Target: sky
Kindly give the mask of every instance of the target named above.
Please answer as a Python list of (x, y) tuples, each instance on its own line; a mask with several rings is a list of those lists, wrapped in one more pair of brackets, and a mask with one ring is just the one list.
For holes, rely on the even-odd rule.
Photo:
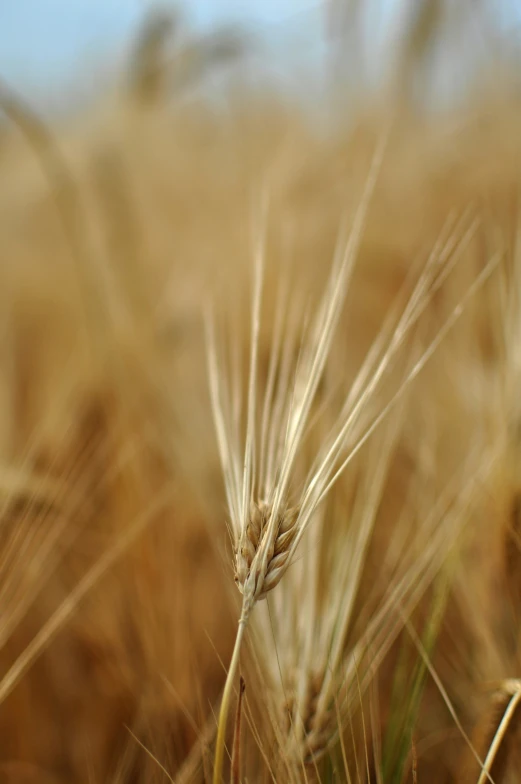
[[(145, 13), (158, 3), (151, 0), (0, 0), (0, 76), (37, 104), (45, 105), (64, 95), (74, 96), (83, 89), (87, 94), (102, 86), (107, 70), (125, 50)], [(265, 32), (267, 40), (284, 37), (285, 31), (304, 31), (307, 47), (314, 35), (318, 45), (323, 28), (320, 0), (189, 0), (185, 0), (184, 7), (187, 20), (193, 28), (200, 30), (224, 23), (243, 24), (257, 32)], [(499, 21), (504, 28), (521, 22), (521, 2), (517, 0), (496, 0)], [(368, 7), (379, 10), (373, 18), (381, 23), (382, 11), (398, 4), (401, 0), (366, 0)], [(160, 6), (180, 6), (179, 2), (160, 0)]]
[[(95, 71), (97, 65), (130, 39), (147, 10), (154, 6), (146, 0), (0, 0), (0, 75), (20, 88), (33, 90), (51, 85), (57, 87), (66, 86), (80, 70), (92, 65)], [(229, 22), (244, 23), (255, 28), (283, 24), (285, 17), (304, 15), (317, 6), (317, 2), (290, 0), (190, 0), (185, 6), (186, 17), (198, 30)], [(161, 7), (176, 6), (180, 4), (162, 0)]]

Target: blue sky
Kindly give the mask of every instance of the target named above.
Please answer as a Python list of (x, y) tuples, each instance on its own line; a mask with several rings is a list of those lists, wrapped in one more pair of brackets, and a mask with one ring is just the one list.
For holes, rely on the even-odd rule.
[[(36, 89), (48, 85), (68, 84), (76, 72), (89, 64), (107, 58), (130, 38), (144, 14), (153, 4), (144, 0), (0, 0), (0, 74), (22, 88)], [(244, 0), (190, 0), (185, 9), (187, 18), (197, 27), (208, 27), (220, 22), (234, 21), (261, 26), (283, 23), (285, 17), (304, 14), (319, 3), (294, 0), (264, 0), (260, 2)], [(161, 7), (170, 5), (162, 0)]]
[[(153, 6), (152, 0), (0, 0), (0, 75), (37, 104), (46, 105), (64, 94), (73, 96), (82, 90), (92, 91), (103, 84), (104, 72), (124, 49), (145, 13)], [(197, 29), (234, 21), (265, 32), (268, 39), (280, 39), (289, 30), (295, 39), (301, 29), (308, 46), (312, 38), (323, 31), (320, 0), (190, 0), (184, 3), (187, 20)], [(521, 21), (521, 3), (517, 0), (496, 0), (499, 20), (506, 26)], [(382, 7), (389, 8), (407, 0), (365, 0), (369, 8), (378, 9), (375, 19), (381, 20)], [(175, 5), (168, 0), (161, 0), (161, 6)]]
[[(0, 77), (6, 80), (45, 115), (61, 107), (73, 105), (103, 89), (107, 80), (107, 74), (115, 70), (146, 12), (155, 7), (181, 7), (185, 20), (191, 29), (202, 31), (220, 24), (244, 25), (248, 29), (264, 35), (266, 42), (281, 42), (289, 30), (293, 40), (306, 40), (301, 51), (309, 52), (314, 43), (320, 48), (320, 34), (323, 30), (322, 0), (191, 0), (180, 3), (172, 0), (52, 0), (0, 0)], [(272, 69), (277, 69), (276, 57), (269, 61)]]

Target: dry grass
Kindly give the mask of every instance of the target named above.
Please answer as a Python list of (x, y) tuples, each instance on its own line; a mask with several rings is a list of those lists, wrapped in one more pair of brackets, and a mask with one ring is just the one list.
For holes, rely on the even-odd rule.
[[(519, 218), (521, 113), (515, 96), (504, 94), (429, 122), (391, 98), (320, 131), (298, 109), (267, 95), (233, 96), (225, 111), (200, 101), (164, 103), (157, 65), (144, 39), (145, 68), (133, 70), (130, 91), (60, 129), (48, 130), (4, 88), (1, 99), (13, 122), (2, 135), (0, 151), (0, 359), (0, 779), (9, 782), (195, 782), (212, 780), (217, 716), (241, 606), (233, 575), (252, 604), (239, 665), (246, 687), (237, 726), (232, 781), (516, 782), (521, 617), (519, 388), (521, 371)], [(223, 736), (232, 750), (232, 723)]]

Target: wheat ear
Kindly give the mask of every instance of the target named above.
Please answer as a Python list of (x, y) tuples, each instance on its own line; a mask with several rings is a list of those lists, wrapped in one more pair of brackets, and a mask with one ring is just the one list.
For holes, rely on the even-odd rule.
[(352, 275), (369, 204), (381, 165), (389, 132), (382, 135), (373, 158), (363, 192), (350, 230), (340, 232), (328, 283), (300, 350), (299, 358), (293, 379), (289, 371), (295, 336), (289, 325), (281, 342), (275, 338), (271, 360), (279, 375), (279, 383), (275, 392), (268, 383), (262, 414), (261, 450), (256, 449), (258, 374), (257, 370), (264, 259), (264, 244), (267, 216), (267, 200), (264, 201), (255, 253), (250, 359), (244, 456), (240, 454), (237, 405), (228, 399), (220, 366), (212, 319), (207, 321), (208, 366), (211, 400), (235, 547), (235, 579), (243, 598), (236, 642), (221, 704), (214, 767), (214, 784), (221, 782), (224, 753), (224, 741), (233, 681), (237, 670), (241, 645), (250, 614), (255, 604), (277, 585), (286, 571), (317, 503), (289, 504), (290, 484), (331, 346)]

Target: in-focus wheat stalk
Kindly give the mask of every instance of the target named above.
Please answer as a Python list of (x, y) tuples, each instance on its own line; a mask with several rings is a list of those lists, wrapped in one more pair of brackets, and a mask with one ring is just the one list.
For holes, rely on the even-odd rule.
[(291, 354), (298, 336), (284, 320), (282, 302), (276, 326), (261, 417), (260, 435), (258, 431), (258, 354), (264, 258), (263, 235), (265, 238), (267, 213), (262, 216), (255, 257), (245, 449), (242, 463), (239, 436), (240, 401), (228, 395), (219, 362), (214, 325), (207, 326), (210, 391), (225, 484), (235, 552), (235, 579), (243, 598), (237, 638), (222, 699), (215, 757), (214, 782), (220, 783), (224, 748), (224, 738), (231, 691), (245, 629), (254, 605), (276, 586), (284, 574), (316, 509), (327, 493), (339, 448), (345, 440), (344, 432), (332, 437), (313, 474), (306, 483), (296, 502), (289, 503), (290, 484), (337, 325), (352, 274), (369, 202), (382, 161), (386, 138), (385, 134), (376, 151), (350, 234), (346, 242), (342, 236), (338, 243), (330, 278), (315, 317), (301, 345), (298, 363), (293, 378), (290, 373)]
[[(474, 280), (428, 347), (419, 353), (413, 343), (412, 363), (399, 387), (386, 404), (375, 409), (375, 399), (383, 379), (390, 376), (400, 352), (426, 308), (433, 294), (441, 289), (473, 235), (476, 223), (465, 217), (442, 234), (409, 297), (391, 311), (349, 391), (331, 428), (321, 441), (302, 482), (300, 458), (337, 325), (353, 271), (369, 201), (382, 160), (384, 145), (382, 141), (376, 152), (352, 228), (345, 241), (340, 237), (328, 282), (314, 318), (296, 320), (297, 330), (282, 301), (275, 317), (272, 346), (263, 399), (259, 405), (258, 358), (264, 259), (263, 235), (260, 231), (256, 249), (251, 330), (251, 345), (244, 450), (241, 435), (241, 380), (237, 361), (231, 361), (232, 375), (226, 380), (227, 354), (219, 349), (214, 322), (209, 318), (207, 332), (210, 392), (225, 485), (235, 557), (235, 578), (243, 598), (237, 638), (221, 705), (213, 782), (220, 782), (223, 756), (225, 726), (233, 680), (238, 664), (244, 632), (254, 605), (276, 587), (288, 568), (314, 514), (348, 464), (401, 397), (461, 315), (465, 306), (498, 264), (499, 255), (492, 257)], [(296, 351), (298, 358), (296, 364), (291, 361)], [(266, 215), (262, 225), (266, 234)]]
[(317, 511), (313, 523), (302, 542), (297, 556), (285, 579), (270, 601), (270, 607), (263, 605), (252, 617), (253, 653), (261, 678), (270, 684), (271, 717), (284, 762), (296, 774), (306, 765), (315, 765), (341, 731), (339, 716), (344, 718), (345, 694), (354, 683), (351, 678), (357, 671), (346, 655), (346, 642), (357, 620), (355, 610), (366, 562), (401, 421), (400, 415), (391, 419), (382, 438), (374, 438), (324, 504)]
[(260, 681), (268, 686), (269, 721), (274, 731), (284, 776), (299, 782), (301, 770), (313, 769), (342, 733), (355, 712), (397, 635), (459, 542), (479, 498), (479, 487), (491, 470), (491, 455), (477, 447), (466, 465), (446, 486), (441, 488), (434, 456), (436, 443), (426, 447), (427, 433), (418, 433), (418, 470), (414, 470), (407, 482), (402, 510), (393, 512), (393, 546), (376, 568), (377, 577), (369, 596), (360, 593), (363, 578), (368, 579), (366, 561), (374, 535), (380, 538), (387, 521), (384, 490), (386, 482), (393, 482), (391, 471), (409, 397), (407, 401), (356, 459), (321, 509), (302, 542), (297, 558), (276, 593), (252, 617), (252, 656)]

